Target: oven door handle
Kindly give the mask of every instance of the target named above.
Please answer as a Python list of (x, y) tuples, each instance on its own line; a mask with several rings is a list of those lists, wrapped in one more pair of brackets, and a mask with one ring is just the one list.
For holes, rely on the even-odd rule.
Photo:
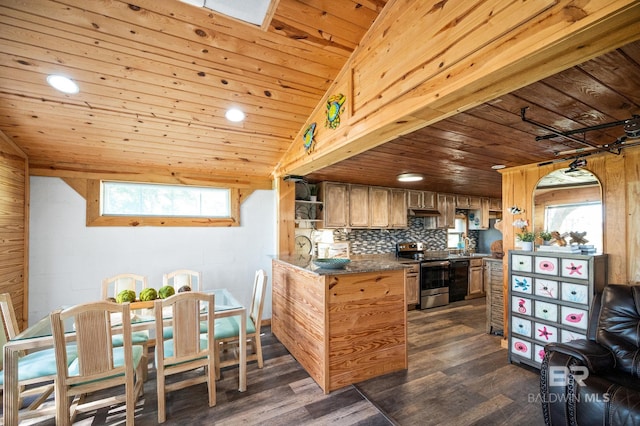
[(421, 268), (438, 267), (449, 267), (451, 263), (447, 260), (448, 261), (440, 261), (422, 262), (421, 264)]

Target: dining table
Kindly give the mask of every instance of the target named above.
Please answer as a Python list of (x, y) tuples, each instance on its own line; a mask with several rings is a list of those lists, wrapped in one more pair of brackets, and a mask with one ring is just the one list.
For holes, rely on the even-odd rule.
[[(22, 351), (28, 352), (53, 347), (53, 339), (49, 314), (8, 341), (4, 346), (3, 372), (4, 376), (3, 403), (3, 425), (17, 425), (19, 418), (19, 398), (17, 370), (18, 360)], [(238, 371), (239, 391), (242, 392), (246, 391), (246, 308), (234, 298), (231, 292), (224, 288), (218, 289), (201, 290), (201, 292), (215, 295), (215, 307), (214, 318), (238, 316), (240, 318), (239, 337), (239, 367)], [(133, 331), (148, 330), (155, 330), (155, 318), (153, 314), (153, 301), (148, 302), (131, 302), (131, 308), (132, 314), (131, 323)], [(65, 324), (66, 331), (71, 335), (73, 331), (73, 324)], [(170, 324), (172, 317), (162, 316), (165, 321)], [(113, 327), (119, 327), (115, 323)]]

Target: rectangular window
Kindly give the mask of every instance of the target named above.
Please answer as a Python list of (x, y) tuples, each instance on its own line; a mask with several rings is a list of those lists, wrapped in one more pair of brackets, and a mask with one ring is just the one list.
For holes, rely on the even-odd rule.
[[(198, 186), (158, 183), (114, 181), (104, 181), (88, 179), (86, 187), (87, 211), (87, 226), (148, 226), (171, 227), (230, 227), (239, 226), (241, 190), (237, 188)], [(251, 192), (245, 190), (242, 194), (246, 197)]]
[(231, 213), (230, 207), (231, 197), (229, 189), (188, 186), (122, 182), (110, 182), (102, 181), (101, 214), (108, 216), (152, 216), (175, 217), (200, 217), (223, 218), (230, 217)]

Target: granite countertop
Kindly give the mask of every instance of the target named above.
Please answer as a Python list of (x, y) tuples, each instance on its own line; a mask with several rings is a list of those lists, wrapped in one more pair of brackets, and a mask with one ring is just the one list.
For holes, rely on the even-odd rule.
[[(373, 272), (389, 270), (398, 270), (406, 268), (411, 264), (419, 263), (418, 260), (403, 258), (397, 258), (394, 253), (388, 253), (384, 254), (358, 255), (351, 256), (351, 262), (342, 269), (326, 269), (318, 267), (313, 263), (311, 258), (302, 258), (298, 256), (276, 256), (275, 259), (291, 265), (301, 269), (321, 275), (335, 275), (361, 273)], [(475, 253), (471, 255), (449, 255), (448, 260), (461, 260), (491, 258), (491, 254)]]
[(320, 275), (335, 275), (350, 274), (374, 272), (392, 270), (401, 270), (407, 268), (407, 262), (403, 262), (397, 261), (395, 255), (379, 254), (381, 255), (372, 255), (352, 256), (350, 263), (343, 268), (339, 269), (326, 269), (316, 266), (311, 259), (300, 258), (297, 256), (278, 256), (274, 258), (277, 260), (283, 262), (304, 270)]

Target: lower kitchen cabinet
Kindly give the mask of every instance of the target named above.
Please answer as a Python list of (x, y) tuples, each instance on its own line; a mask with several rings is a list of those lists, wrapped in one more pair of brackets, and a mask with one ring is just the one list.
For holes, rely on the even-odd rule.
[(469, 265), (469, 286), (467, 298), (485, 297), (483, 278), (483, 263), (482, 259), (478, 258), (479, 259), (471, 259)]
[(406, 272), (406, 292), (405, 290), (406, 304), (409, 305), (418, 305), (420, 302), (419, 278), (420, 266), (418, 262), (407, 267)]
[(509, 361), (521, 363), (539, 368), (544, 357), (544, 345), (553, 342), (564, 342), (586, 338), (589, 323), (590, 309), (594, 294), (603, 289), (607, 282), (607, 255), (595, 255), (595, 256), (538, 251), (509, 251), (509, 343), (508, 347)]

